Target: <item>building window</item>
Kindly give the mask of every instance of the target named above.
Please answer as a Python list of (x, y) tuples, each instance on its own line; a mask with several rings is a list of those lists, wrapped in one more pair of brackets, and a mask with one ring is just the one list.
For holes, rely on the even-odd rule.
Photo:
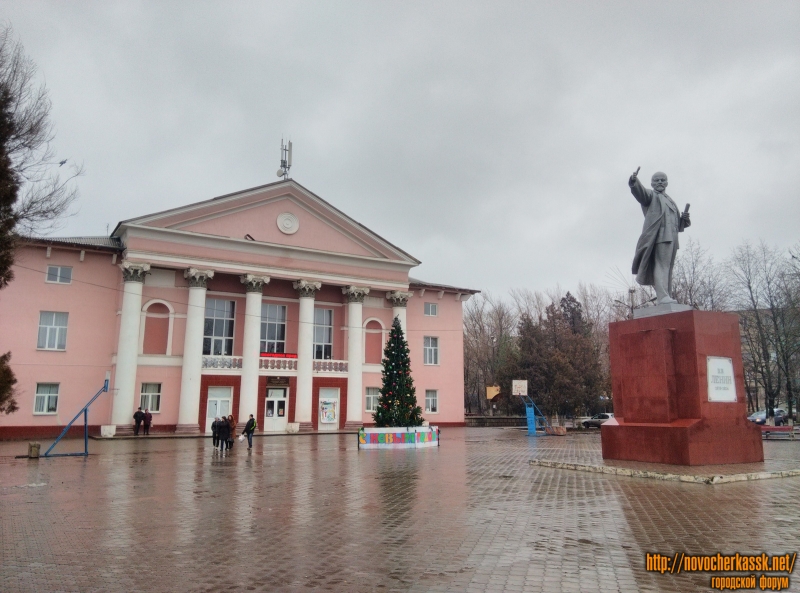
[(375, 387), (366, 387), (366, 399), (365, 412), (376, 412), (378, 405), (378, 400), (380, 396), (380, 389)]
[(438, 413), (438, 390), (425, 390), (425, 413)]
[(34, 407), (34, 414), (53, 414), (57, 413), (59, 387), (59, 383), (37, 383)]
[(315, 309), (314, 314), (314, 341), (313, 345), (314, 353), (314, 359), (319, 360), (328, 360), (332, 358), (333, 319), (333, 309)]
[(208, 298), (206, 304), (203, 349), (203, 355), (213, 355), (232, 356), (234, 327), (235, 301)]
[(161, 388), (161, 383), (142, 383), (140, 402), (140, 405), (143, 410), (148, 410), (151, 412), (160, 412)]
[(438, 303), (430, 303), (426, 302), (424, 305), (424, 316), (438, 316)]
[(48, 266), (47, 269), (46, 282), (51, 283), (59, 283), (70, 284), (72, 275), (72, 267), (54, 266)]
[(65, 350), (66, 345), (68, 313), (64, 312), (57, 312), (41, 311), (40, 318), (37, 346), (38, 349), (55, 350)]
[(262, 304), (261, 315), (261, 327), (260, 352), (285, 353), (286, 325), (286, 321), (287, 307), (283, 305)]
[(425, 337), (424, 339), (424, 347), (423, 351), (424, 355), (424, 365), (439, 365), (439, 354), (438, 337)]

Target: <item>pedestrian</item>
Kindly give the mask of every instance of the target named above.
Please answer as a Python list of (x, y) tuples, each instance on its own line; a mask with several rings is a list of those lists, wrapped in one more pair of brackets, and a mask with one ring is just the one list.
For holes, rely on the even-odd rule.
[(228, 428), (229, 428), (227, 440), (226, 441), (228, 450), (232, 449), (234, 442), (235, 436), (236, 436), (235, 432), (236, 426), (234, 418), (232, 415), (229, 415), (227, 419)]
[(217, 437), (219, 444), (220, 452), (224, 451), (227, 445), (226, 443), (228, 438), (230, 434), (230, 429), (227, 420), (223, 417), (217, 424)]
[(219, 443), (219, 436), (218, 432), (220, 419), (219, 417), (215, 417), (215, 418), (211, 425), (212, 435), (212, 439), (213, 447), (216, 447)]
[(140, 429), (142, 423), (144, 419), (144, 414), (140, 406), (135, 414), (134, 412), (133, 418), (135, 422), (134, 435), (138, 437)]
[(149, 435), (150, 428), (152, 423), (152, 417), (153, 419), (152, 413), (149, 412), (149, 409), (145, 409), (143, 422), (144, 426), (144, 435)]
[(248, 450), (252, 449), (252, 438), (257, 426), (253, 414), (250, 414), (249, 420), (248, 420), (244, 429), (244, 433), (247, 438), (248, 442)]

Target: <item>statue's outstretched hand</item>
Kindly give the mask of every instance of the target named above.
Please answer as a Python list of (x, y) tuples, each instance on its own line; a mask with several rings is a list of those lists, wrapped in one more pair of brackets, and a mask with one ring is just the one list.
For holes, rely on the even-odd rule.
[(640, 168), (641, 167), (637, 167), (637, 169), (630, 177), (628, 182), (630, 187), (633, 187), (636, 183), (636, 182)]

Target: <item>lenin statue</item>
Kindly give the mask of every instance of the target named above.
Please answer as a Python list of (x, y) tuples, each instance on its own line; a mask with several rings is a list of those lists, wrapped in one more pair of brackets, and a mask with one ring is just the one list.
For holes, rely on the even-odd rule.
[(638, 178), (639, 168), (631, 175), (628, 183), (632, 194), (640, 204), (645, 218), (642, 233), (638, 241), (631, 271), (640, 285), (649, 285), (654, 287), (658, 305), (677, 303), (672, 297), (672, 276), (675, 259), (678, 247), (678, 233), (683, 232), (685, 228), (690, 226), (690, 218), (687, 205), (686, 210), (681, 214), (675, 203), (665, 192), (668, 183), (666, 174), (661, 172), (654, 173), (651, 182), (652, 190), (644, 188)]

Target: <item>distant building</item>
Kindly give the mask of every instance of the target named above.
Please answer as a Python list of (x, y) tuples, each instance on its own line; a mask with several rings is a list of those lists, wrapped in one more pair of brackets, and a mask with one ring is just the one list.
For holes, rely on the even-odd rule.
[(148, 408), (154, 415), (154, 432), (208, 433), (214, 416), (233, 414), (240, 424), (255, 413), (260, 431), (285, 432), (289, 423), (299, 423), (299, 430), (338, 430), (371, 423), (381, 381), (382, 350), (394, 317), (399, 317), (406, 332), (419, 405), (432, 425), (464, 425), (462, 303), (478, 291), (418, 281), (409, 277), (409, 270), (421, 263), (292, 180), (286, 180), (118, 223), (110, 237), (82, 237), (29, 240), (18, 252), (14, 281), (0, 293), (1, 351), (12, 351), (12, 366), (18, 379), (18, 413), (0, 417), (0, 439), (55, 435), (102, 385), (106, 372), (111, 371), (111, 390), (91, 407), (89, 421), (94, 434), (104, 425), (115, 425), (117, 434), (130, 431), (136, 407)]

